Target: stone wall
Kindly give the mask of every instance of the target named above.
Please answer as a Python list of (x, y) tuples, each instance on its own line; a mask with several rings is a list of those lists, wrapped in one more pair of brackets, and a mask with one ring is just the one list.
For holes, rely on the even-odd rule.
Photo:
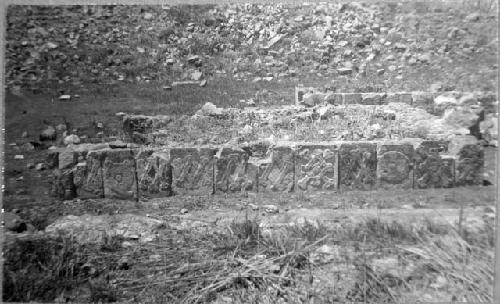
[(391, 102), (401, 102), (420, 108), (427, 110), (429, 113), (441, 115), (444, 110), (449, 106), (466, 105), (476, 104), (484, 108), (485, 113), (496, 113), (498, 104), (497, 101), (497, 96), (495, 92), (462, 92), (454, 91), (435, 93), (415, 91), (416, 92), (390, 92), (348, 93), (344, 93), (324, 92), (315, 88), (309, 87), (295, 87), (295, 104), (307, 106), (311, 107), (323, 103), (339, 105), (359, 104), (370, 105), (380, 105), (387, 104)]
[(137, 199), (141, 197), (163, 197), (178, 194), (194, 195), (248, 191), (259, 192), (326, 191), (337, 191), (391, 189), (419, 189), (477, 185), (481, 184), (484, 159), (482, 147), (476, 144), (451, 145), (447, 142), (416, 139), (398, 141), (330, 142), (283, 142), (272, 144), (268, 142), (259, 142), (238, 146), (213, 147), (208, 146), (165, 148), (126, 148), (103, 144), (99, 145), (52, 150), (46, 162), (54, 171), (51, 187), (51, 195), (64, 199), (106, 197), (120, 199)]

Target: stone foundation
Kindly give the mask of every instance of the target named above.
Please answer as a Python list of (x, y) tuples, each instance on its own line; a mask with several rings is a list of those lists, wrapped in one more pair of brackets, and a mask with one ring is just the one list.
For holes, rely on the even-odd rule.
[(113, 148), (103, 145), (77, 147), (78, 151), (69, 148), (51, 151), (47, 162), (52, 164), (54, 171), (50, 194), (61, 199), (106, 197), (120, 199), (137, 199), (141, 197), (163, 197), (179, 194), (203, 194), (243, 192), (342, 191), (388, 189), (419, 189), (477, 185), (481, 185), (484, 160), (483, 150), (480, 145), (464, 144), (449, 151), (447, 141), (411, 140), (350, 142), (344, 141), (310, 143), (306, 142), (252, 143), (243, 146), (154, 148)]

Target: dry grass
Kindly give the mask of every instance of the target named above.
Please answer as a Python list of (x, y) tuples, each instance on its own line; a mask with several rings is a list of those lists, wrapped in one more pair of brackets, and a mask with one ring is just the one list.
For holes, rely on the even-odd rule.
[[(41, 300), (51, 301), (65, 290), (70, 290), (85, 284), (90, 287), (89, 298), (103, 302), (128, 299), (140, 303), (244, 303), (302, 303), (310, 301), (329, 302), (355, 301), (395, 303), (405, 302), (426, 294), (433, 295), (433, 282), (439, 277), (447, 278), (446, 292), (455, 299), (476, 302), (491, 302), (493, 275), (493, 228), (488, 226), (482, 231), (469, 231), (464, 228), (461, 236), (454, 227), (442, 227), (430, 221), (419, 227), (409, 227), (396, 222), (383, 222), (376, 218), (354, 225), (345, 225), (334, 228), (315, 222), (308, 222), (272, 229), (264, 229), (260, 219), (248, 217), (239, 221), (234, 221), (223, 230), (192, 229), (188, 231), (168, 228), (159, 241), (126, 249), (121, 247), (122, 240), (110, 239), (100, 246), (84, 246), (64, 238), (43, 238), (33, 241), (18, 241), (6, 254), (4, 285), (4, 300), (18, 301)], [(388, 256), (398, 256), (402, 264), (414, 266), (410, 276), (395, 277), (374, 268), (371, 260)], [(310, 258), (323, 245), (343, 248), (333, 260), (315, 261)], [(340, 265), (347, 261), (354, 269), (340, 274), (350, 279), (336, 280), (338, 273), (321, 270), (330, 265)], [(341, 292), (324, 286), (324, 280), (336, 286), (350, 280), (354, 282)], [(125, 257), (129, 264), (125, 269), (119, 261)]]

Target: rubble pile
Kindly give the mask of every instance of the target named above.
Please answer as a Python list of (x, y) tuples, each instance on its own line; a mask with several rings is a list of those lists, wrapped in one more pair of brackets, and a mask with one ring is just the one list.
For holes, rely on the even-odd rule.
[(381, 83), (387, 80), (403, 82), (406, 73), (434, 68), (438, 70), (448, 61), (466, 61), (472, 58), (495, 58), (496, 42), (485, 28), (496, 22), (495, 15), (477, 14), (465, 20), (460, 12), (451, 8), (429, 12), (424, 16), (417, 16), (412, 6), (387, 3), (325, 3), (320, 5), (240, 4), (180, 6), (10, 6), (7, 16), (6, 55), (7, 86), (11, 88), (24, 87), (42, 89), (58, 84), (69, 84), (77, 86), (89, 83), (141, 82), (156, 80), (181, 84), (191, 82), (204, 86), (208, 78), (225, 75), (241, 80), (258, 82), (308, 76), (332, 76), (356, 79), (368, 75), (381, 77)]

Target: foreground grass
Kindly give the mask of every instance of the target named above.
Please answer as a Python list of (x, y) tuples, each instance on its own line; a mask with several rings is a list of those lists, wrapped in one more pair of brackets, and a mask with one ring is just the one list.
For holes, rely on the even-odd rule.
[[(337, 302), (354, 301), (396, 303), (424, 298), (437, 300), (445, 298), (473, 302), (492, 302), (494, 239), (493, 222), (480, 231), (458, 230), (451, 226), (441, 226), (429, 221), (421, 227), (409, 227), (397, 222), (384, 222), (374, 218), (360, 224), (331, 228), (315, 222), (298, 223), (274, 230), (264, 229), (257, 218), (247, 218), (241, 221), (234, 221), (222, 231), (179, 230), (167, 228), (158, 242), (127, 247), (120, 239), (110, 239), (99, 245), (82, 245), (67, 237), (40, 237), (29, 239), (20, 239), (6, 246), (4, 273), (4, 301), (51, 301), (58, 297), (71, 301), (96, 301), (109, 302), (126, 300), (143, 303), (272, 303)], [(373, 266), (374, 259), (398, 257), (402, 265), (412, 265), (412, 272), (401, 276)], [(338, 248), (326, 254), (324, 248)], [(435, 286), (445, 280), (445, 286)]]

